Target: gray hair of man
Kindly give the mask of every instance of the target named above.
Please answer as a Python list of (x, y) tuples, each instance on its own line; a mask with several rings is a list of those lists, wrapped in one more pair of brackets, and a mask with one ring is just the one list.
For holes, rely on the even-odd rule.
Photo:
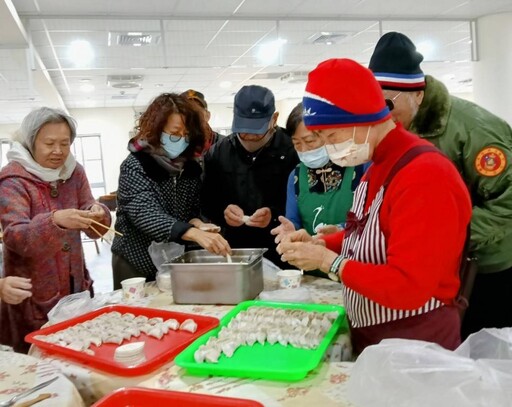
[(50, 123), (66, 123), (70, 130), (70, 141), (72, 144), (76, 136), (76, 120), (60, 109), (46, 107), (42, 107), (29, 113), (23, 120), (20, 128), (15, 138), (18, 141), (33, 154), (34, 145), (38, 133), (43, 126)]

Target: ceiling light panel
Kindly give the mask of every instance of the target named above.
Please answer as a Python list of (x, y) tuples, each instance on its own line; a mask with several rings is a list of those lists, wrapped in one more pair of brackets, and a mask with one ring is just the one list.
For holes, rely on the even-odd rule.
[(469, 23), (461, 24), (460, 21), (453, 22), (449, 21), (439, 21), (435, 22), (418, 22), (405, 24), (405, 28), (398, 28), (397, 22), (383, 22), (383, 28), (384, 32), (393, 31), (399, 31), (409, 36), (416, 45), (423, 50), (425, 61), (440, 61), (471, 60), (471, 46), (468, 42), (470, 38), (470, 28)]

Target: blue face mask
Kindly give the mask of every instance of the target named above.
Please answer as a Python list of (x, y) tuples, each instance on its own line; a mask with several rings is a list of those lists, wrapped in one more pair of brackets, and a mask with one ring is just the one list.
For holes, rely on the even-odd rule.
[(180, 155), (185, 151), (189, 144), (189, 143), (186, 137), (182, 137), (168, 134), (169, 133), (162, 132), (161, 137), (161, 143), (168, 156), (172, 159), (176, 158)]
[(300, 160), (305, 165), (309, 168), (320, 168), (326, 165), (329, 161), (329, 157), (325, 146), (322, 146), (316, 149), (304, 152), (297, 152)]

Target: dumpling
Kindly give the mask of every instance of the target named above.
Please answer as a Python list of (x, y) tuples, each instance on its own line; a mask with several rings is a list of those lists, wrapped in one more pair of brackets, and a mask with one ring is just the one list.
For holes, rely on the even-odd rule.
[(159, 326), (155, 326), (149, 330), (147, 334), (158, 339), (160, 339), (162, 338), (164, 334), (161, 327)]
[(103, 342), (106, 343), (111, 343), (118, 344), (118, 345), (122, 343), (124, 339), (122, 335), (116, 334), (114, 335), (110, 335), (105, 338), (104, 338)]
[(195, 333), (197, 329), (197, 324), (194, 320), (190, 319), (186, 319), (186, 320), (182, 322), (179, 328), (181, 330), (187, 331), (193, 333)]
[(209, 362), (210, 363), (217, 363), (221, 353), (221, 351), (215, 348), (209, 348), (205, 353), (205, 361)]
[(194, 354), (194, 359), (196, 362), (197, 363), (202, 363), (205, 361), (205, 357), (208, 350), (208, 349), (205, 345), (201, 345), (196, 351)]
[(221, 347), (222, 352), (228, 357), (231, 358), (238, 347), (234, 341), (231, 340), (227, 340), (222, 342)]
[(165, 321), (164, 320), (164, 324), (170, 329), (175, 330), (179, 329), (180, 325), (180, 324), (176, 319), (172, 319), (172, 318)]
[(148, 320), (148, 324), (149, 323), (153, 325), (155, 325), (163, 322), (163, 318), (159, 317), (153, 317), (155, 318), (151, 318)]

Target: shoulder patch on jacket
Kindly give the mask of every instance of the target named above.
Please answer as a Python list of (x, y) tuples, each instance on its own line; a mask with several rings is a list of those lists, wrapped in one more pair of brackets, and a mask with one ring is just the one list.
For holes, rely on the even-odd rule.
[(477, 155), (475, 161), (475, 166), (478, 173), (484, 176), (491, 177), (501, 174), (507, 165), (505, 153), (500, 149), (496, 147), (486, 147), (481, 150)]

